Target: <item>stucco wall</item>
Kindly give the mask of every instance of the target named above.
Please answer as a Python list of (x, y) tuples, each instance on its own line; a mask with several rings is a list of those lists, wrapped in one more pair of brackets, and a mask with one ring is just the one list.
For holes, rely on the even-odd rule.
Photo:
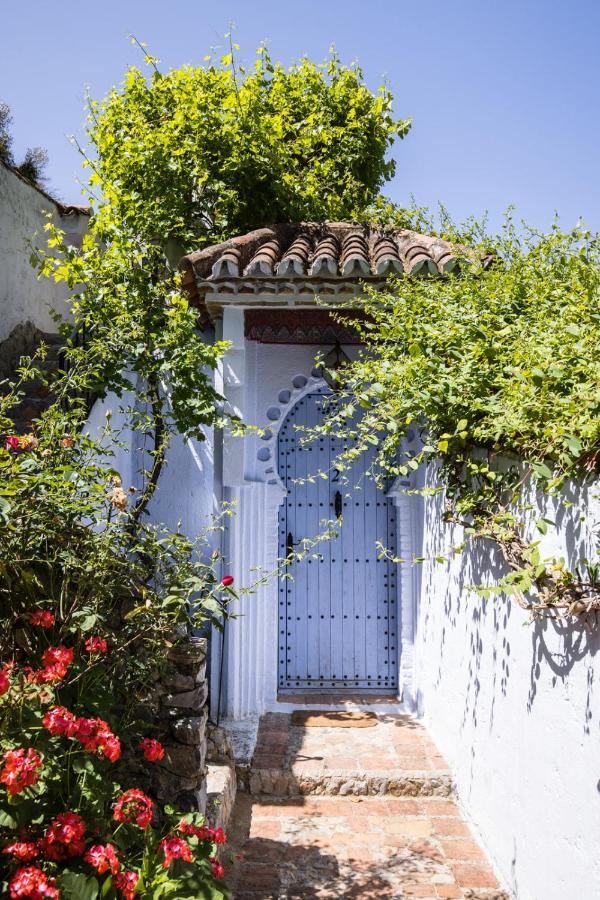
[(4, 340), (19, 323), (31, 322), (42, 331), (53, 332), (57, 330), (50, 314), (51, 309), (65, 316), (67, 312), (65, 301), (67, 294), (64, 284), (57, 284), (49, 279), (39, 280), (29, 261), (31, 251), (29, 241), (40, 247), (45, 245), (44, 225), (47, 221), (46, 214), (51, 212), (54, 223), (64, 230), (70, 243), (78, 246), (89, 222), (88, 216), (76, 211), (66, 212), (64, 208), (55, 203), (4, 165), (0, 163), (0, 342)]
[[(432, 734), (453, 770), (462, 805), (476, 827), (501, 876), (519, 900), (592, 900), (600, 895), (600, 661), (600, 623), (593, 623), (590, 629), (575, 621), (527, 623), (527, 615), (516, 603), (499, 598), (484, 601), (468, 587), (486, 580), (486, 572), (502, 572), (502, 563), (488, 545), (480, 544), (447, 564), (425, 563), (422, 568), (415, 648), (417, 703)], [(571, 563), (593, 549), (600, 519), (599, 490), (569, 486), (566, 497), (576, 505), (558, 517), (558, 530), (551, 529), (542, 544), (548, 555), (561, 554)], [(443, 496), (424, 499), (423, 555), (430, 557), (461, 541), (461, 530), (440, 524)], [(553, 506), (535, 497), (533, 517), (542, 514), (554, 519)]]
[[(148, 520), (175, 530), (179, 528), (192, 539), (204, 532), (220, 508), (219, 488), (214, 476), (214, 450), (213, 429), (206, 429), (206, 440), (185, 440), (177, 434), (172, 439), (156, 491), (148, 506)], [(148, 452), (151, 443), (150, 438), (141, 432), (125, 426), (129, 418), (126, 411), (137, 402), (132, 392), (125, 392), (121, 398), (110, 392), (105, 399), (94, 403), (85, 429), (107, 447), (107, 463), (119, 471), (125, 491), (131, 486), (139, 489), (142, 484), (142, 471), (151, 465), (151, 457)], [(108, 414), (114, 440), (102, 438)], [(217, 534), (212, 542), (217, 547), (221, 541)]]

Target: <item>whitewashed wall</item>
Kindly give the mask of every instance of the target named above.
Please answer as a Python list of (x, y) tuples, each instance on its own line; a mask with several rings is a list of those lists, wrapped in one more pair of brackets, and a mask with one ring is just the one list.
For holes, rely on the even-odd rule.
[(39, 280), (29, 261), (31, 251), (29, 241), (40, 247), (45, 246), (46, 237), (43, 229), (47, 221), (46, 214), (50, 212), (54, 223), (64, 230), (70, 243), (78, 246), (89, 222), (88, 216), (81, 212), (72, 211), (67, 214), (64, 209), (0, 162), (0, 342), (4, 340), (18, 324), (30, 322), (42, 331), (53, 332), (57, 330), (50, 314), (52, 309), (65, 317), (67, 313), (67, 290), (63, 284), (56, 284), (50, 279)]
[[(192, 539), (205, 532), (220, 509), (219, 479), (215, 478), (213, 429), (206, 429), (206, 440), (186, 439), (176, 435), (171, 442), (155, 493), (148, 506), (148, 520), (175, 530), (179, 528)], [(112, 393), (92, 407), (86, 427), (90, 434), (104, 443), (107, 448), (107, 463), (118, 471), (126, 491), (130, 486), (140, 489), (142, 482), (142, 471), (152, 463), (148, 451), (151, 439), (143, 433), (124, 425), (130, 419), (126, 411), (136, 403), (133, 392), (125, 392), (121, 398)], [(101, 438), (108, 420), (114, 439)], [(218, 534), (212, 541), (215, 547), (221, 543)]]
[[(587, 627), (577, 621), (527, 623), (527, 614), (515, 603), (499, 597), (485, 601), (468, 589), (470, 584), (486, 581), (486, 572), (503, 572), (499, 557), (482, 543), (448, 564), (426, 563), (422, 568), (415, 646), (415, 677), (419, 710), (454, 773), (462, 805), (476, 827), (501, 877), (519, 900), (595, 900), (600, 892), (600, 621)], [(570, 487), (566, 493), (575, 506), (557, 517), (558, 530), (551, 529), (542, 542), (547, 555), (563, 555), (569, 563), (594, 551), (594, 528), (600, 520), (599, 489)], [(460, 530), (439, 523), (443, 497), (424, 499), (423, 556), (433, 556), (461, 539)], [(537, 512), (554, 518), (552, 505), (536, 499)]]

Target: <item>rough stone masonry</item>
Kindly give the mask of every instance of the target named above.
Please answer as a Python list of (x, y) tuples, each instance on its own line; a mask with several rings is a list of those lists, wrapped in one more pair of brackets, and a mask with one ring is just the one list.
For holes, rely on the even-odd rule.
[(205, 811), (207, 795), (206, 782), (206, 729), (208, 714), (206, 703), (208, 692), (206, 676), (206, 639), (188, 638), (168, 651), (166, 665), (158, 691), (159, 706), (158, 715), (162, 727), (165, 756), (155, 767), (153, 778), (153, 790), (160, 801), (171, 804), (181, 811)]

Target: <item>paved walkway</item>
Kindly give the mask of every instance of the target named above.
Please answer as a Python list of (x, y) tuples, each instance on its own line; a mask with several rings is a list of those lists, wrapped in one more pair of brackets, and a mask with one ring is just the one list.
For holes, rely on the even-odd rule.
[(383, 714), (372, 728), (308, 728), (292, 726), (289, 715), (271, 714), (261, 720), (252, 769), (246, 784), (250, 793), (240, 793), (230, 828), (233, 847), (244, 855), (230, 873), (230, 883), (236, 900), (311, 898), (368, 898), (388, 900), (407, 898), (498, 900), (505, 897), (484, 854), (466, 826), (452, 797), (448, 768), (424, 729), (407, 716)]

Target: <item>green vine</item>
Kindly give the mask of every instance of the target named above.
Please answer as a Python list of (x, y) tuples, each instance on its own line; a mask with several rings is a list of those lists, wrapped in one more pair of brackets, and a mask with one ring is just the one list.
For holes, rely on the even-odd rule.
[[(478, 587), (484, 597), (499, 592), (512, 595), (533, 615), (581, 614), (600, 609), (600, 572), (597, 559), (582, 559), (571, 572), (562, 559), (542, 557), (541, 538), (554, 523), (543, 516), (532, 523), (532, 495), (546, 492), (562, 509), (570, 504), (562, 492), (568, 480), (595, 482), (600, 462), (600, 239), (579, 226), (566, 233), (556, 224), (548, 234), (516, 229), (509, 218), (502, 233), (471, 250), (458, 242), (455, 250), (462, 260), (460, 271), (440, 278), (396, 278), (383, 293), (367, 287), (363, 302), (367, 320), (357, 326), (365, 346), (358, 358), (346, 365), (336, 403), (323, 430), (336, 429), (361, 406), (365, 413), (353, 429), (354, 446), (338, 461), (342, 467), (370, 444), (380, 445), (374, 475), (406, 476), (421, 466), (436, 463), (439, 468), (438, 489), (446, 494), (445, 521), (461, 524), (469, 541), (491, 541), (499, 547), (510, 572), (495, 585)], [(419, 430), (423, 441), (418, 450), (408, 451), (405, 439), (408, 428)], [(446, 223), (442, 236), (457, 242), (461, 232)], [(478, 229), (470, 222), (467, 238), (472, 241)], [(481, 257), (492, 254), (493, 264), (484, 268)]]

